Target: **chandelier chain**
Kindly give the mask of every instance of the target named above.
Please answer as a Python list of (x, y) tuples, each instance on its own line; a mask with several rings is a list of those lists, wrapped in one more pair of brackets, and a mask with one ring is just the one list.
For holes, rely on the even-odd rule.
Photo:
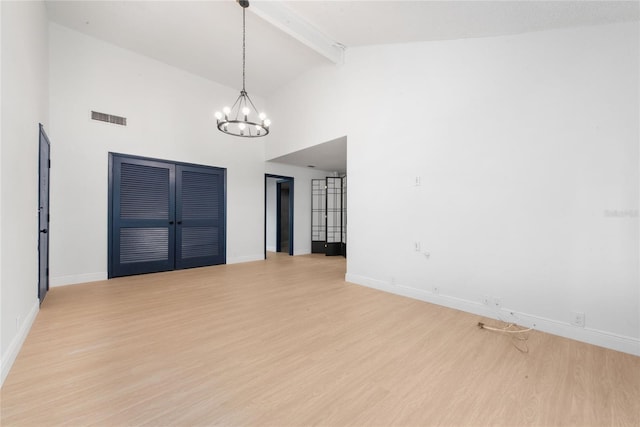
[(244, 8), (242, 9), (243, 13), (243, 42), (242, 46), (243, 50), (243, 54), (242, 58), (243, 64), (243, 82), (242, 87), (244, 92), (246, 91), (245, 86), (245, 62), (246, 52), (245, 54), (246, 48), (246, 34), (245, 13), (246, 9)]

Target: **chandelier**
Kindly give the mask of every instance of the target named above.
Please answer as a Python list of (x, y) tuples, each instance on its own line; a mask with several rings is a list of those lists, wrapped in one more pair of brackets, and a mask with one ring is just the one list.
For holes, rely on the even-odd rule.
[(221, 112), (216, 112), (217, 126), (220, 131), (231, 135), (243, 137), (259, 137), (267, 135), (269, 132), (270, 121), (263, 112), (259, 113), (245, 89), (245, 79), (246, 35), (245, 12), (249, 4), (249, 0), (237, 0), (243, 11), (243, 33), (242, 56), (242, 88), (240, 94), (231, 108), (225, 106)]

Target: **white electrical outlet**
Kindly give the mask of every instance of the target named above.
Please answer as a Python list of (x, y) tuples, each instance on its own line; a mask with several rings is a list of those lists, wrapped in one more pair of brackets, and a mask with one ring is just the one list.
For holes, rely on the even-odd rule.
[(421, 184), (421, 176), (415, 176), (414, 179), (414, 186), (420, 186)]
[(585, 313), (583, 312), (571, 312), (571, 324), (578, 327), (585, 327)]
[(439, 295), (440, 291), (439, 287), (433, 287), (433, 292), (435, 295)]
[(421, 250), (421, 243), (419, 241), (415, 241), (414, 244), (414, 249), (416, 252), (420, 252)]

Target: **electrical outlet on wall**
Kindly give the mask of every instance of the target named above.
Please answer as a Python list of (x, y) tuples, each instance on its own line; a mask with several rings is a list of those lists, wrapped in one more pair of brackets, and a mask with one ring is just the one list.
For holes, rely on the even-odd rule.
[(502, 307), (502, 302), (501, 298), (497, 297), (494, 297), (493, 300), (493, 306), (497, 309), (501, 309)]
[(438, 287), (433, 287), (433, 294), (438, 295), (440, 292), (440, 288)]
[(578, 327), (585, 327), (585, 313), (583, 312), (571, 312), (571, 324)]
[(482, 299), (482, 304), (486, 306), (489, 306), (490, 304), (490, 297), (488, 296), (483, 296)]

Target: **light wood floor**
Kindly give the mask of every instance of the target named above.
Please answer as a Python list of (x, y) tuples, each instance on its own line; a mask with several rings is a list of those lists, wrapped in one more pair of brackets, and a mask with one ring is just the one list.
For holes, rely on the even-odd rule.
[(366, 426), (492, 425), (515, 426), (640, 426), (640, 358), (537, 332), (529, 334), (527, 355), (516, 350), (509, 337), (477, 328), (477, 316), (345, 283), (345, 260), (339, 257), (309, 256), (272, 256), (266, 261), (146, 275), (51, 289), (2, 390), (2, 426), (95, 425), (113, 426), (138, 425)]

